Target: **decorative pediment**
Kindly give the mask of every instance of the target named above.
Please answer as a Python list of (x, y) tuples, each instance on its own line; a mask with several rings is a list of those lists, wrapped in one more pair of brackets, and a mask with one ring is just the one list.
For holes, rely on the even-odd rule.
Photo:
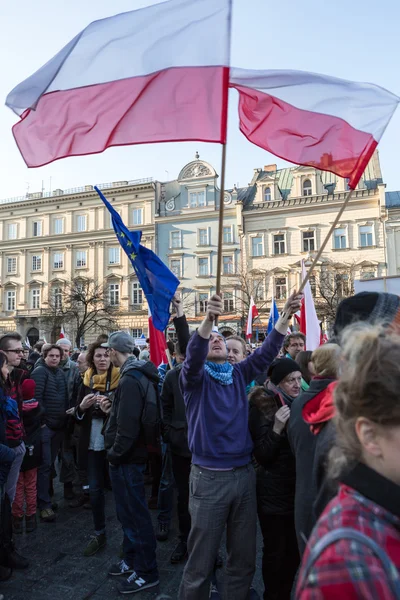
[(358, 263), (357, 262), (357, 266), (362, 267), (360, 268), (373, 267), (377, 266), (380, 264), (376, 261), (370, 260), (365, 260)]
[(29, 286), (37, 286), (42, 287), (44, 284), (44, 282), (37, 280), (33, 279), (26, 284)]
[(214, 168), (210, 165), (204, 161), (195, 160), (185, 166), (181, 171), (178, 177), (178, 181), (187, 180), (200, 179), (205, 178), (216, 177), (216, 173)]
[(113, 273), (110, 274), (104, 277), (104, 280), (108, 281), (113, 280), (121, 280), (123, 279), (122, 275)]

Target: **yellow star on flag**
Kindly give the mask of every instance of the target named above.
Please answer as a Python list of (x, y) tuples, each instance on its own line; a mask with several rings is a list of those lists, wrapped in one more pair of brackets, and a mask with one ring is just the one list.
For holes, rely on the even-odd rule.
[(133, 252), (130, 254), (130, 258), (133, 260), (138, 256)]
[(130, 241), (128, 241), (126, 245), (129, 247), (133, 246), (132, 245), (132, 242)]

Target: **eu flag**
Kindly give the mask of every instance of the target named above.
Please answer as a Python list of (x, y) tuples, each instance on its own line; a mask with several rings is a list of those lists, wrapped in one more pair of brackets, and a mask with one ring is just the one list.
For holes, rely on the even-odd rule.
[(100, 190), (95, 186), (94, 188), (112, 216), (113, 227), (120, 244), (128, 256), (135, 271), (148, 303), (155, 328), (161, 331), (165, 330), (168, 324), (170, 316), (170, 304), (179, 284), (179, 280), (158, 257), (153, 251), (140, 244), (142, 231), (130, 231), (123, 222), (120, 215), (111, 205)]
[(271, 333), (275, 326), (275, 325), (279, 318), (279, 314), (277, 306), (274, 298), (272, 298), (272, 303), (271, 307), (269, 320), (268, 323), (267, 334)]

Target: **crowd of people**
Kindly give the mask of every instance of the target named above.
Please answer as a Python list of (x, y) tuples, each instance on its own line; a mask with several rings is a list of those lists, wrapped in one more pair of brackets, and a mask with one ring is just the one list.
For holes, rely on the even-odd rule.
[[(16, 550), (18, 534), (30, 532), (57, 519), (53, 480), (58, 476), (70, 508), (85, 507), (92, 512), (93, 535), (81, 552), (88, 558), (106, 546), (105, 490), (112, 490), (123, 537), (120, 559), (109, 569), (109, 575), (120, 578), (119, 592), (129, 594), (160, 586), (156, 554), (157, 542), (168, 540), (176, 490), (179, 537), (170, 559), (172, 564), (185, 563), (178, 600), (251, 600), (259, 597), (252, 585), (256, 561), (257, 519), (262, 533), (264, 600), (379, 599), (400, 598), (400, 406), (398, 395), (400, 380), (400, 298), (391, 294), (360, 293), (339, 304), (331, 340), (310, 353), (305, 335), (297, 331), (287, 334), (292, 315), (300, 309), (301, 295), (292, 294), (275, 326), (260, 347), (252, 350), (240, 336), (223, 337), (214, 324), (224, 311), (220, 296), (210, 298), (205, 319), (192, 335), (178, 298), (173, 299), (177, 343), (169, 345), (170, 364), (154, 365), (146, 351), (140, 352), (131, 336), (123, 330), (99, 337), (89, 348), (72, 357), (71, 343), (63, 337), (54, 344), (37, 343), (32, 351), (24, 347), (19, 333), (7, 333), (0, 338), (0, 580), (11, 576), (13, 569), (29, 569), (29, 560)], [(227, 535), (223, 585), (218, 587), (214, 572), (223, 565), (221, 546)], [(150, 510), (158, 507), (157, 526), (153, 527)], [(151, 498), (146, 498), (145, 483), (152, 479)]]

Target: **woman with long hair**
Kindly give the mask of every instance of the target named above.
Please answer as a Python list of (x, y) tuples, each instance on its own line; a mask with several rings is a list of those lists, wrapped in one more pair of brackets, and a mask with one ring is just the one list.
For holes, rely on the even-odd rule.
[(343, 372), (334, 391), (334, 406), (335, 444), (329, 455), (329, 477), (338, 483), (338, 493), (325, 509), (314, 528), (304, 555), (297, 586), (296, 596), (297, 600), (336, 599), (388, 600), (399, 597), (400, 541), (400, 409), (399, 395), (400, 383), (400, 336), (392, 331), (357, 325), (349, 328), (343, 337)]
[(80, 469), (87, 469), (90, 502), (93, 514), (95, 535), (84, 550), (84, 556), (91, 556), (106, 544), (105, 523), (105, 501), (104, 497), (105, 481), (105, 476), (108, 466), (102, 430), (106, 416), (99, 404), (107, 399), (111, 405), (119, 380), (119, 369), (111, 365), (107, 348), (102, 347), (101, 342), (95, 342), (87, 349), (86, 360), (89, 367), (84, 374), (80, 398), (74, 413), (77, 421), (81, 426), (78, 445), (78, 460)]

